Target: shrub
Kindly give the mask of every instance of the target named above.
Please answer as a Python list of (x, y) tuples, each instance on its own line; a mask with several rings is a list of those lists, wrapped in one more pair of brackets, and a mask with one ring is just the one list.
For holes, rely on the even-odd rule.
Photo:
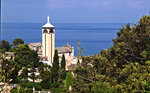
[(13, 93), (17, 93), (17, 89), (11, 89), (10, 92)]

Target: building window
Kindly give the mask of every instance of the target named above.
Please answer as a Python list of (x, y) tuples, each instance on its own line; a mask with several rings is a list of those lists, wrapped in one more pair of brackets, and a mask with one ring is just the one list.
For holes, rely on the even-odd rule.
[(43, 33), (47, 33), (47, 31), (48, 30), (44, 29)]
[(54, 32), (53, 29), (50, 29), (50, 33), (53, 33)]

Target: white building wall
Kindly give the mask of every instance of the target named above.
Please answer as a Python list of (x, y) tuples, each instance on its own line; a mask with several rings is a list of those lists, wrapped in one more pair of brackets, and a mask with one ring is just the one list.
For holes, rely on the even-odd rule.
[[(50, 29), (53, 29), (54, 32), (55, 30), (52, 28), (47, 28), (47, 33), (42, 33), (42, 47), (43, 45), (42, 49), (43, 47), (42, 55), (43, 57), (47, 57), (48, 59), (48, 61), (52, 62), (53, 60), (55, 48), (55, 32), (54, 33), (50, 33)], [(44, 27), (43, 30), (44, 32)]]
[(42, 29), (42, 55), (44, 58), (46, 55), (46, 47), (45, 49), (46, 45), (45, 47), (46, 41), (45, 43), (46, 39), (46, 33), (43, 33), (44, 31), (44, 29)]

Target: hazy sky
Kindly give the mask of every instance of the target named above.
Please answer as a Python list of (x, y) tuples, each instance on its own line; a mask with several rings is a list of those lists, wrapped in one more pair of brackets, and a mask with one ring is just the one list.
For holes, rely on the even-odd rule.
[(98, 23), (108, 22), (115, 23), (125, 23), (130, 22), (134, 23), (137, 22), (142, 15), (146, 15), (149, 13), (150, 9), (150, 0), (2, 0), (2, 22), (29, 23), (33, 23), (37, 22), (40, 23), (44, 23), (46, 20), (47, 15), (50, 15), (50, 21), (53, 23), (78, 23), (76, 22), (83, 23), (89, 23), (87, 22)]

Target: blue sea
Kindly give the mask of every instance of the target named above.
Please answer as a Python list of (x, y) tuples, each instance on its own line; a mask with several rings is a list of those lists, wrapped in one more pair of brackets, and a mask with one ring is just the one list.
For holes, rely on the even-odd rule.
[[(127, 23), (56, 23), (52, 25), (56, 26), (55, 27), (55, 39), (56, 47), (59, 47), (64, 46), (67, 44), (69, 44), (75, 48), (75, 55), (77, 55), (77, 41), (79, 38), (80, 42), (80, 47), (84, 48), (83, 49), (83, 51), (82, 55), (84, 56), (93, 55), (98, 53), (103, 49), (107, 49), (112, 46), (113, 42), (112, 43), (112, 39), (116, 38), (117, 35), (116, 35), (120, 28), (126, 24)], [(15, 38), (22, 38), (25, 42), (26, 43), (38, 42), (42, 42), (42, 26), (46, 23), (3, 23), (2, 26), (2, 39), (5, 40), (9, 41), (11, 43), (14, 39)]]

